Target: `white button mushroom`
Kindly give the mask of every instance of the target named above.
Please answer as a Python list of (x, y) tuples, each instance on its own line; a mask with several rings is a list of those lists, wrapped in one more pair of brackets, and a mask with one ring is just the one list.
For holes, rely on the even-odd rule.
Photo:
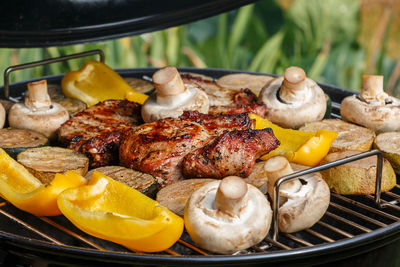
[(360, 96), (353, 95), (345, 98), (341, 104), (341, 115), (343, 119), (369, 128), (377, 133), (395, 131), (400, 130), (400, 99), (390, 96), (383, 91), (383, 76), (373, 75), (363, 75), (363, 84)]
[(267, 199), (257, 188), (244, 182), (240, 177), (233, 176), (229, 176), (220, 181), (211, 182), (206, 184), (194, 192), (187, 203), (184, 216), (185, 224), (186, 229), (192, 239), (196, 244), (205, 249), (216, 253), (227, 254), (235, 252), (252, 246), (263, 240), (269, 231), (272, 215), (271, 208)]
[[(313, 173), (284, 182), (279, 189), (279, 210), (278, 223), (280, 232), (290, 233), (302, 230), (310, 227), (320, 220), (328, 208), (330, 200), (330, 192), (328, 186), (319, 173)], [(285, 157), (277, 156), (269, 159), (265, 166), (268, 177), (268, 192), (270, 196), (274, 196), (274, 184), (279, 178), (293, 173), (291, 166)]]
[(295, 67), (290, 67), (286, 69), (283, 77), (279, 77), (273, 80), (262, 89), (259, 96), (259, 101), (264, 103), (267, 107), (268, 110), (267, 117), (270, 121), (283, 127), (292, 128), (298, 128), (308, 122), (319, 121), (324, 117), (326, 110), (326, 97), (322, 89), (312, 80), (306, 77), (305, 73), (301, 68)]
[(4, 124), (5, 124), (5, 120), (6, 114), (5, 110), (2, 104), (0, 102), (0, 129), (3, 128)]
[(206, 93), (194, 84), (184, 84), (177, 69), (171, 66), (169, 66), (155, 72), (152, 78), (156, 90), (145, 102), (142, 107), (142, 117), (145, 122), (150, 122), (169, 117), (179, 117), (186, 110), (195, 110), (207, 114), (209, 109), (209, 101)]
[(56, 133), (61, 124), (69, 119), (69, 115), (66, 109), (56, 103), (52, 103), (47, 92), (47, 83), (45, 79), (37, 82), (28, 83), (28, 94), (25, 99), (25, 103), (16, 103), (10, 109), (8, 118), (10, 127), (31, 130), (41, 133), (50, 139), (56, 139)]

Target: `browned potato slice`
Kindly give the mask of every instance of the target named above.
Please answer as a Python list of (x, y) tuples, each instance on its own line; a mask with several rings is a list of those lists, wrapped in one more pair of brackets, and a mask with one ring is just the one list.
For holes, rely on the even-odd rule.
[(380, 150), (385, 158), (388, 159), (395, 171), (400, 174), (400, 132), (385, 132), (387, 133), (382, 133), (377, 136), (374, 141), (374, 147)]
[(238, 73), (236, 74), (230, 74), (223, 76), (218, 79), (216, 83), (220, 86), (226, 88), (239, 90), (245, 88), (247, 88), (257, 95), (258, 95), (263, 87), (270, 81), (275, 77), (264, 75), (258, 75), (242, 73)]

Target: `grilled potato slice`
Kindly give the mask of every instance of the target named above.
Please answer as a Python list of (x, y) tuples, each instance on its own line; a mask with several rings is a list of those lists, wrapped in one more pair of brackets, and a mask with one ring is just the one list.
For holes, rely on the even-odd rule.
[(28, 149), (18, 154), (17, 159), (18, 162), (23, 165), (37, 178), (43, 183), (46, 184), (52, 181), (56, 173), (63, 173), (69, 170), (73, 170), (83, 176), (87, 173), (89, 164), (89, 159), (83, 154), (74, 150), (57, 147), (44, 146), (46, 147), (41, 147)]
[(317, 122), (308, 123), (304, 126), (299, 129), (302, 131), (316, 131), (319, 129), (323, 129), (330, 130), (338, 132), (338, 136), (332, 144), (329, 152), (334, 152), (348, 150), (366, 151), (370, 150), (375, 137), (375, 133), (371, 130), (367, 128), (343, 121), (339, 119), (325, 119)]
[(51, 100), (54, 102), (59, 104), (65, 108), (68, 112), (70, 116), (72, 116), (77, 113), (86, 109), (87, 107), (86, 103), (78, 99), (65, 97), (66, 98), (58, 98)]
[(374, 141), (374, 147), (378, 149), (382, 152), (384, 157), (390, 162), (396, 173), (400, 174), (400, 132), (385, 132), (387, 133), (382, 133), (377, 136)]

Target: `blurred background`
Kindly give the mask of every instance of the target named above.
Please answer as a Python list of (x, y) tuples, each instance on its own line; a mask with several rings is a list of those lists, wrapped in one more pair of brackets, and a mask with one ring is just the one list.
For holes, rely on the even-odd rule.
[[(361, 79), (363, 74), (374, 74), (385, 75), (385, 91), (396, 96), (400, 96), (400, 1), (393, 0), (262, 0), (254, 4), (246, 6), (234, 11), (185, 25), (142, 35), (101, 42), (60, 47), (17, 49), (0, 49), (0, 71), (3, 72), (8, 66), (95, 49), (102, 49), (106, 56), (106, 63), (113, 68), (160, 67), (171, 65), (182, 67), (219, 68), (277, 74), (281, 75), (288, 66), (295, 65), (303, 68), (309, 77), (317, 81), (357, 91), (361, 88)], [(86, 59), (79, 59), (16, 72), (11, 75), (11, 82), (20, 81), (46, 75), (58, 74), (79, 69)]]

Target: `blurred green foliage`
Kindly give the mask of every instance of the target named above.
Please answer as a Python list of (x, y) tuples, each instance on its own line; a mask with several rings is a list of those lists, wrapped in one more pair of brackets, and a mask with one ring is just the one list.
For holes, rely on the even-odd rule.
[[(0, 49), (0, 70), (3, 71), (8, 66), (95, 49), (102, 49), (106, 56), (106, 63), (114, 68), (160, 67), (168, 65), (233, 69), (266, 73), (283, 74), (285, 68), (294, 65), (304, 68), (309, 76), (317, 81), (355, 90), (360, 88), (362, 75), (366, 70), (366, 50), (357, 42), (357, 36), (360, 26), (360, 1), (346, 0), (297, 0), (290, 4), (288, 8), (284, 8), (281, 1), (270, 1), (264, 0), (237, 10), (185, 25), (151, 33), (109, 41), (61, 47), (22, 49)], [(58, 74), (78, 69), (86, 59), (78, 59), (28, 70), (19, 71), (11, 75), (11, 81), (18, 81), (46, 75)], [(385, 82), (389, 78), (395, 67), (396, 62), (381, 52), (374, 68), (376, 73), (385, 75)]]

